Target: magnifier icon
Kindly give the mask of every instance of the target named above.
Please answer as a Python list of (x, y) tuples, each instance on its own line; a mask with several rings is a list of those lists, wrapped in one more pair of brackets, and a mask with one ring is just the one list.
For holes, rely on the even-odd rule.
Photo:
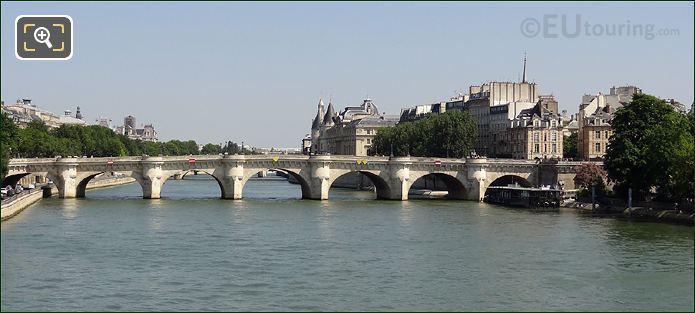
[(44, 43), (46, 44), (48, 48), (52, 48), (52, 45), (49, 39), (50, 39), (50, 33), (48, 29), (44, 27), (38, 27), (34, 32), (34, 39), (39, 43)]

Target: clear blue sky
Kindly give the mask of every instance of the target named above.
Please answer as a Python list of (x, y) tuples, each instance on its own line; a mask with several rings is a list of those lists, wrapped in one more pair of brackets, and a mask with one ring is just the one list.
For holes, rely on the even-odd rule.
[[(109, 117), (119, 126), (126, 115), (135, 115), (139, 124), (153, 122), (162, 139), (193, 139), (202, 143), (232, 140), (258, 146), (298, 147), (303, 136), (308, 133), (319, 97), (332, 98), (337, 108), (359, 104), (367, 94), (387, 114), (400, 113), (400, 108), (449, 99), (457, 90), (466, 91), (469, 85), (492, 80), (517, 80), (521, 75), (523, 52), (528, 52), (528, 77), (539, 84), (542, 94), (556, 94), (562, 108), (576, 113), (583, 93), (607, 92), (612, 85), (633, 84), (654, 95), (677, 99), (689, 107), (693, 101), (693, 3), (411, 3), (61, 3), (51, 2), (29, 3), (2, 2), (1, 97), (8, 103), (22, 97), (31, 97), (38, 106), (57, 113), (80, 106), (90, 122), (99, 116)], [(18, 61), (13, 54), (14, 20), (19, 14), (69, 14), (74, 19), (74, 57), (68, 61)], [(577, 14), (592, 25), (619, 24), (653, 24), (657, 28), (676, 29), (680, 34), (646, 39), (642, 36), (584, 36), (573, 38), (528, 38), (521, 33), (521, 24), (527, 17), (542, 21), (544, 14), (566, 14), (571, 22)]]

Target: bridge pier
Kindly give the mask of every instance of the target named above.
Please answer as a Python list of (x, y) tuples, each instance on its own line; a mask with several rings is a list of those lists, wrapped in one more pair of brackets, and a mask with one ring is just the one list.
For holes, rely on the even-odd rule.
[(65, 158), (57, 161), (57, 174), (53, 180), (55, 184), (59, 191), (59, 198), (77, 198), (77, 190), (79, 182), (77, 180), (77, 167), (78, 165), (75, 158)]
[(142, 178), (140, 182), (143, 190), (143, 198), (148, 199), (157, 199), (161, 198), (161, 193), (162, 187), (168, 177), (163, 174), (162, 167), (163, 163), (162, 157), (148, 157), (142, 161)]
[(243, 180), (243, 176), (232, 176), (228, 177), (224, 177), (220, 182), (222, 190), (222, 199), (230, 199), (237, 200), (242, 199), (242, 191), (244, 183)]
[(245, 155), (225, 155), (223, 158), (223, 167), (221, 173), (214, 172), (213, 175), (217, 178), (222, 190), (222, 199), (230, 199), (237, 200), (242, 199), (242, 193), (243, 187), (246, 183), (244, 169), (245, 159)]
[[(309, 198), (316, 200), (328, 200), (328, 196), (331, 184), (330, 181), (331, 176), (330, 169), (330, 156), (313, 156), (309, 159), (309, 163), (311, 170), (311, 177), (309, 189)], [(307, 196), (303, 194), (303, 198)]]
[(470, 184), (467, 186), (465, 200), (469, 200), (482, 202), (484, 198), (486, 189), (485, 187), (485, 183), (487, 175), (486, 170), (487, 163), (487, 159), (482, 158), (480, 159), (468, 159), (467, 162), (468, 165), (467, 170), (467, 178)]
[(390, 194), (387, 199), (404, 201), (408, 200), (408, 194), (413, 181), (410, 181), (410, 167), (412, 164), (410, 157), (397, 157), (389, 159), (388, 163), (391, 175), (390, 190)]

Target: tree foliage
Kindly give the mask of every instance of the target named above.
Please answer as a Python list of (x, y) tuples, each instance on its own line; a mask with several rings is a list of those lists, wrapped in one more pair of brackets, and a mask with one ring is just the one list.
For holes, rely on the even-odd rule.
[(201, 154), (212, 155), (218, 154), (222, 153), (222, 148), (218, 145), (210, 143), (204, 145), (201, 150)]
[(617, 183), (617, 189), (623, 194), (627, 188), (633, 188), (633, 193), (638, 199), (646, 197), (654, 188), (657, 192), (659, 197), (678, 200), (693, 197), (695, 186), (693, 182), (695, 160), (692, 116), (687, 116), (674, 111), (672, 107), (663, 100), (644, 94), (636, 94), (629, 104), (617, 110), (611, 123), (613, 130), (606, 153), (604, 164), (609, 178)]
[(17, 147), (18, 135), (18, 128), (9, 116), (5, 114), (1, 114), (0, 129), (0, 175), (3, 179), (8, 171), (8, 164), (11, 154), (15, 152)]
[(607, 175), (602, 167), (593, 163), (585, 163), (580, 165), (576, 171), (576, 175), (574, 179), (575, 186), (578, 186), (587, 189), (591, 188), (591, 186), (604, 186)]
[(422, 119), (414, 122), (400, 123), (394, 127), (380, 128), (369, 151), (371, 155), (390, 155), (392, 146), (395, 157), (408, 155), (417, 156), (452, 157), (459, 158), (468, 156), (473, 150), (477, 134), (477, 127), (473, 118), (466, 112), (456, 110)]
[(563, 157), (566, 158), (577, 158), (578, 156), (578, 133), (572, 133), (571, 135), (563, 139)]
[[(131, 139), (126, 136), (114, 133), (111, 129), (96, 125), (85, 126), (64, 124), (55, 129), (49, 129), (42, 120), (33, 120), (23, 129), (18, 128), (8, 115), (2, 114), (1, 146), (2, 150), (2, 176), (6, 175), (9, 157), (25, 157), (29, 158), (38, 157), (73, 156), (90, 156), (95, 157), (149, 155), (193, 155), (201, 153), (196, 142), (192, 140), (183, 141), (179, 140), (172, 140), (165, 142), (149, 142)], [(252, 152), (246, 148), (242, 149), (238, 144), (230, 141), (223, 147), (211, 143), (204, 146), (203, 154), (217, 154), (226, 152), (232, 154), (238, 153), (251, 154)]]

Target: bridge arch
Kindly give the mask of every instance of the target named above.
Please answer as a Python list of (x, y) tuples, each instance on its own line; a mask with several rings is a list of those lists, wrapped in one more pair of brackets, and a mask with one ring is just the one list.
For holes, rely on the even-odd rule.
[(79, 198), (84, 198), (86, 194), (87, 184), (94, 178), (99, 175), (105, 173), (103, 172), (96, 172), (98, 173), (89, 174), (82, 178), (78, 180), (78, 182), (76, 190), (76, 197)]
[(202, 172), (204, 174), (212, 176), (212, 175), (202, 170), (194, 170), (190, 169), (192, 170), (187, 170), (183, 171), (180, 175), (181, 175), (181, 179), (183, 179), (188, 175), (192, 173), (195, 175), (196, 175), (200, 172)]
[[(181, 175), (181, 181), (183, 178), (191, 173), (198, 173), (195, 175), (202, 174), (212, 177), (216, 182), (220, 190), (220, 197), (224, 199), (225, 193), (225, 187), (220, 178), (214, 169), (187, 169), (176, 172), (172, 172), (167, 175), (162, 182), (162, 191), (164, 191), (164, 186), (168, 180), (177, 175)], [(146, 188), (143, 184), (143, 192)]]
[(259, 172), (266, 171), (280, 171), (286, 173), (297, 181), (300, 185), (301, 189), (302, 199), (310, 199), (312, 190), (311, 191), (310, 178), (305, 176), (304, 171), (300, 170), (289, 169), (285, 167), (260, 167), (258, 168), (249, 168), (244, 170), (245, 172), (244, 176), (241, 181), (242, 195), (243, 197), (243, 189), (250, 178), (257, 175)]
[(380, 173), (370, 171), (366, 170), (349, 170), (342, 173), (333, 173), (337, 175), (331, 175), (331, 179), (328, 181), (329, 189), (340, 178), (353, 173), (359, 173), (364, 175), (371, 181), (375, 188), (376, 195), (376, 199), (392, 199), (392, 191), (391, 187), (385, 178), (379, 175)]
[(411, 177), (411, 181), (408, 187), (408, 192), (416, 182), (421, 179), (426, 179), (426, 177), (434, 177), (439, 179), (443, 181), (448, 192), (446, 199), (452, 199), (465, 200), (466, 198), (467, 190), (465, 184), (458, 178), (456, 174), (451, 173), (437, 172), (429, 173), (425, 172)]
[(489, 183), (487, 187), (494, 186), (505, 186), (518, 184), (521, 187), (532, 187), (533, 183), (529, 180), (530, 176), (526, 178), (522, 176), (514, 174), (506, 174), (495, 178)]
[(14, 187), (22, 178), (30, 174), (32, 174), (28, 172), (23, 172), (25, 173), (20, 173), (8, 175), (2, 180), (2, 187), (9, 185)]

